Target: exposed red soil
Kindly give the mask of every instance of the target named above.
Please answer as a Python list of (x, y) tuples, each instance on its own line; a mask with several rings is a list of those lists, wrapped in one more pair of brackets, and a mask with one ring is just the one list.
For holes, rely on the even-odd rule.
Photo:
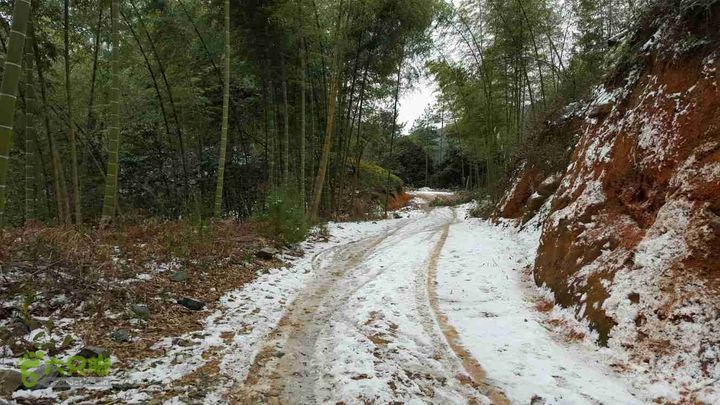
[[(575, 308), (577, 318), (587, 319), (598, 332), (602, 343), (612, 339), (642, 362), (680, 369), (689, 366), (680, 354), (685, 353), (703, 364), (699, 378), (710, 378), (719, 358), (709, 348), (719, 346), (720, 288), (720, 89), (718, 82), (720, 36), (716, 28), (720, 22), (720, 5), (716, 4), (701, 16), (675, 17), (658, 45), (649, 52), (639, 50), (657, 30), (651, 29), (635, 34), (631, 42), (640, 55), (606, 83), (604, 88), (615, 95), (609, 106), (601, 96), (588, 103), (578, 143), (560, 186), (554, 195), (549, 215), (544, 225), (534, 271), (535, 283), (551, 288), (559, 305)], [(528, 212), (526, 200), (536, 184), (537, 170), (531, 168), (520, 174), (514, 192), (503, 201), (500, 214), (508, 218), (520, 218)], [(692, 38), (710, 39), (706, 44), (680, 52), (675, 49)]]
[[(720, 202), (720, 184), (716, 176), (694, 176), (683, 178), (684, 174), (699, 174), (720, 160), (720, 92), (717, 87), (715, 73), (703, 76), (702, 71), (717, 69), (717, 62), (709, 69), (705, 62), (707, 53), (702, 53), (680, 62), (649, 57), (644, 71), (631, 93), (606, 119), (587, 124), (563, 183), (555, 195), (551, 213), (556, 213), (587, 197), (583, 193), (590, 182), (600, 181), (604, 200), (599, 204), (589, 204), (581, 213), (577, 210), (568, 218), (546, 223), (536, 265), (536, 282), (546, 284), (555, 292), (558, 303), (566, 306), (580, 304), (578, 298), (587, 293), (587, 311), (585, 315), (605, 337), (614, 323), (601, 308), (595, 308), (590, 304), (603, 302), (608, 294), (602, 283), (622, 268), (634, 268), (632, 251), (655, 222), (660, 209), (673, 201), (684, 200), (691, 202), (690, 224), (685, 235), (691, 249), (686, 258), (672, 266), (678, 273), (698, 275), (708, 282), (708, 287), (717, 287), (720, 274), (720, 257), (717, 215)], [(572, 282), (580, 269), (596, 261), (604, 249), (619, 253), (602, 270), (579, 282)], [(652, 120), (652, 130), (656, 135), (651, 139), (652, 145), (640, 145), (648, 122)], [(597, 159), (591, 154), (600, 147), (611, 148), (606, 160)], [(689, 106), (684, 112), (678, 111), (676, 99), (661, 94), (682, 93), (680, 104)], [(710, 226), (712, 232), (700, 230)], [(630, 113), (640, 118), (627, 118)]]
[(517, 177), (514, 182), (514, 189), (504, 197), (500, 204), (500, 214), (502, 218), (515, 219), (522, 218), (526, 213), (526, 207), (529, 199), (543, 180), (543, 176), (538, 169), (534, 167), (523, 168)]

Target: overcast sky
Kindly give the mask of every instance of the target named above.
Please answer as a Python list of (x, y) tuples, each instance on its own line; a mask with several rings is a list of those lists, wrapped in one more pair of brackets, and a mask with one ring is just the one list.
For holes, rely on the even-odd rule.
[(433, 104), (436, 100), (435, 92), (436, 88), (434, 80), (430, 77), (424, 77), (416, 83), (411, 90), (407, 90), (401, 97), (398, 117), (398, 121), (405, 125), (404, 133), (408, 133), (416, 119), (420, 118), (427, 106)]

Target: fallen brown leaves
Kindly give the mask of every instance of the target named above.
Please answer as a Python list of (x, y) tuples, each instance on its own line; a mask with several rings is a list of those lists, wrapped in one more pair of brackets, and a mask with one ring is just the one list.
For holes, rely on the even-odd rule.
[[(30, 315), (38, 317), (67, 318), (84, 318), (70, 328), (88, 344), (107, 348), (124, 363), (160, 354), (150, 348), (162, 338), (201, 330), (206, 312), (193, 312), (177, 304), (177, 298), (190, 297), (207, 303), (207, 309), (212, 310), (221, 296), (253, 280), (259, 270), (270, 267), (274, 263), (260, 261), (253, 256), (255, 252), (270, 243), (259, 236), (253, 225), (225, 221), (198, 226), (186, 222), (150, 219), (139, 223), (123, 225), (108, 229), (92, 229), (77, 227), (47, 227), (33, 225), (10, 231), (0, 232), (0, 267), (4, 284), (0, 291), (0, 301), (11, 302), (29, 294), (36, 296)], [(133, 304), (147, 304), (151, 316), (147, 322), (134, 319), (130, 309)], [(115, 342), (109, 334), (120, 327), (131, 330), (132, 342)], [(168, 278), (173, 272), (181, 269), (188, 272), (187, 281), (173, 282)], [(65, 296), (64, 305), (50, 305), (54, 297)]]

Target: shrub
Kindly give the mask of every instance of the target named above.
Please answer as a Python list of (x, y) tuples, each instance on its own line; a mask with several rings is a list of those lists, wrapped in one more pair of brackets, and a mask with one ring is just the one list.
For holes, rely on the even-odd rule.
[(265, 231), (271, 238), (278, 239), (287, 243), (296, 243), (305, 239), (308, 233), (309, 228), (304, 209), (300, 201), (299, 194), (293, 187), (276, 188), (267, 195), (263, 212), (259, 215), (258, 220), (266, 224)]
[(477, 199), (475, 206), (469, 210), (469, 216), (475, 218), (483, 218), (485, 219), (490, 218), (495, 211), (495, 207), (497, 206), (497, 201), (487, 198), (483, 199)]
[(441, 207), (456, 206), (472, 202), (482, 195), (477, 192), (469, 192), (460, 192), (456, 194), (445, 196), (439, 196), (430, 202), (430, 207)]
[[(363, 161), (360, 165), (360, 188), (363, 190), (384, 193), (388, 178), (388, 170), (382, 167), (372, 163)], [(400, 178), (393, 174), (390, 174), (390, 180), (388, 186), (390, 195), (402, 191), (403, 182)]]

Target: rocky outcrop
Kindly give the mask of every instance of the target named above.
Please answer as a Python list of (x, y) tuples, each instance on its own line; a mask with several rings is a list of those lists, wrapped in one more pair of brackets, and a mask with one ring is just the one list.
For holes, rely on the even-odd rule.
[(500, 204), (499, 217), (510, 219), (517, 219), (523, 224), (533, 217), (558, 188), (562, 177), (561, 173), (557, 173), (547, 176), (541, 171), (534, 167), (526, 169), (522, 168), (513, 183), (513, 187), (504, 197)]

